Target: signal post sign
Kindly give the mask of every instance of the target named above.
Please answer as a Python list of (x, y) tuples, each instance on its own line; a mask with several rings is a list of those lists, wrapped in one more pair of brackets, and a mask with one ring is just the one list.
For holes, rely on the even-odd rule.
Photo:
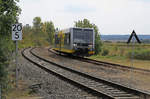
[(18, 82), (17, 84), (18, 78), (18, 71), (19, 73), (18, 68), (18, 40), (22, 40), (22, 24), (20, 23), (16, 23), (18, 24), (13, 24), (12, 27), (12, 40), (16, 41), (16, 60), (15, 58), (16, 62), (16, 87), (18, 87)]
[(22, 40), (22, 24), (20, 23), (16, 24), (13, 24), (12, 27), (12, 40), (16, 41), (17, 40)]
[[(133, 63), (134, 61), (133, 62), (134, 58), (134, 48), (135, 42), (133, 37), (136, 37), (135, 38), (140, 45), (141, 43), (141, 42), (137, 35), (135, 31), (133, 29), (133, 31), (130, 36), (127, 42), (128, 45), (132, 40), (132, 47), (131, 60), (131, 67), (135, 67), (133, 65), (135, 64)], [(132, 70), (131, 68), (131, 72), (132, 74)], [(131, 73), (131, 77), (132, 79), (132, 75)], [(133, 41), (132, 39), (133, 38)]]

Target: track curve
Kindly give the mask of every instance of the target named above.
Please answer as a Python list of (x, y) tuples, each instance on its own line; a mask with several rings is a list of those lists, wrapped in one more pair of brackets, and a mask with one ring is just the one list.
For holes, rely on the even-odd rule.
[[(32, 52), (31, 48), (27, 49), (26, 48), (23, 52), (22, 50), (22, 55), (31, 62), (37, 65), (41, 68), (47, 71), (51, 71), (56, 73), (58, 75), (70, 80), (72, 82), (79, 84), (81, 86), (83, 86), (90, 90), (91, 90), (97, 93), (102, 94), (110, 98), (117, 99), (142, 99), (141, 96), (142, 95), (146, 96), (145, 95), (145, 94), (131, 89), (125, 88), (119, 85), (113, 84), (109, 82), (105, 81), (95, 78), (92, 77), (76, 70), (71, 69), (64, 66), (62, 66), (53, 62), (51, 62), (47, 60), (40, 57)], [(53, 67), (53, 71), (48, 65), (49, 64), (51, 64), (56, 65)], [(65, 71), (65, 73), (67, 72), (68, 74), (63, 74)], [(69, 76), (72, 75), (74, 76)], [(147, 98), (142, 98), (145, 99)]]

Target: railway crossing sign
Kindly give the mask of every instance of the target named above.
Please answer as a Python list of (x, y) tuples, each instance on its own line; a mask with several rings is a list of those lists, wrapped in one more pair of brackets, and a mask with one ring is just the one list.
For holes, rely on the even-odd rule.
[(127, 43), (128, 45), (130, 43), (133, 36), (134, 36), (139, 44), (141, 43), (140, 39), (139, 39), (134, 30), (133, 31), (128, 40)]
[(12, 40), (17, 41), (18, 40), (22, 40), (22, 24), (20, 23), (16, 23), (18, 24), (13, 24), (12, 27)]

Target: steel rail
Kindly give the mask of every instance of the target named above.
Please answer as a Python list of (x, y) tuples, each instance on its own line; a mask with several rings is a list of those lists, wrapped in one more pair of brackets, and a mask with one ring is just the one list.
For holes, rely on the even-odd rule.
[[(86, 85), (86, 82), (82, 83), (80, 81), (80, 85), (81, 85), (88, 88), (89, 89), (94, 91), (99, 92), (104, 95), (110, 97), (108, 98), (119, 99), (149, 99), (147, 98), (140, 98), (144, 96), (143, 95), (145, 96), (145, 93), (142, 93), (135, 90), (124, 87), (110, 82), (106, 81), (105, 80), (94, 77), (93, 77), (90, 75), (84, 73), (80, 71), (75, 70), (71, 68), (69, 68), (65, 66), (63, 66), (59, 64), (57, 64), (46, 59), (42, 58), (31, 51), (34, 49), (30, 50), (30, 53), (41, 60), (42, 60), (49, 63), (59, 67), (60, 68), (62, 68), (68, 71), (72, 71), (70, 72), (75, 73), (81, 76), (85, 76), (84, 77), (89, 79), (92, 80), (92, 83)], [(24, 54), (24, 50), (22, 53), (25, 58), (28, 59), (30, 59)], [(33, 62), (37, 65), (39, 63)], [(97, 85), (98, 83), (98, 86), (94, 86), (92, 85)], [(100, 90), (96, 89), (99, 88), (100, 88)], [(43, 65), (42, 68), (44, 68)], [(63, 74), (58, 74), (61, 75)], [(67, 76), (66, 78), (68, 78)], [(75, 80), (74, 82), (76, 82)]]
[[(138, 72), (144, 74), (148, 74), (146, 73), (150, 74), (150, 70), (143, 69), (134, 67), (131, 67), (123, 65), (113, 63), (107, 62), (96, 60), (91, 59), (83, 57), (74, 56), (70, 56), (72, 57), (68, 57), (74, 59), (84, 62), (91, 63), (97, 65), (105, 66), (119, 69), (125, 71), (129, 71)], [(58, 55), (60, 55), (60, 54), (55, 51), (50, 48), (49, 47), (48, 51), (54, 53)], [(69, 56), (63, 55), (61, 54), (62, 55), (60, 56), (67, 57)]]
[[(122, 65), (116, 64), (105, 62), (99, 61), (86, 58), (74, 56), (72, 56), (70, 57), (69, 58), (76, 59), (80, 61), (82, 61), (98, 65), (101, 65), (109, 67), (111, 66), (115, 68), (117, 68), (114, 66), (121, 67), (118, 69), (123, 70), (129, 69), (128, 70), (128, 71), (132, 69), (133, 71), (140, 72), (140, 73), (144, 71), (144, 72), (149, 73), (150, 73), (150, 71), (148, 70), (131, 67), (128, 67), (127, 65), (127, 67)], [(112, 83), (116, 84), (123, 87), (127, 88), (131, 90), (138, 91), (136, 92), (142, 93), (141, 96), (145, 98), (139, 98), (142, 99), (150, 99), (150, 92), (143, 90), (139, 89), (129, 86), (125, 85), (112, 81), (106, 80), (108, 79), (101, 78), (102, 80)], [(59, 54), (55, 51), (50, 49), (52, 48), (49, 48), (48, 50), (48, 51), (58, 55), (59, 55), (61, 54)], [(68, 57), (66, 54), (62, 55), (62, 53), (61, 56), (66, 57), (68, 58)], [(99, 77), (94, 76), (94, 77), (99, 78)], [(110, 64), (112, 65), (107, 65)], [(96, 63), (94, 62), (96, 61)], [(91, 76), (93, 76), (92, 74)]]

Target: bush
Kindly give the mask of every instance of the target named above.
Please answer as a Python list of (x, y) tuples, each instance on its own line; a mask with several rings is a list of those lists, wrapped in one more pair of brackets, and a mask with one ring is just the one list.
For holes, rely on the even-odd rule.
[[(146, 60), (150, 60), (150, 50), (144, 50), (146, 49), (142, 50), (136, 50), (135, 49), (133, 58), (135, 59)], [(130, 59), (132, 56), (132, 51), (128, 52), (128, 55), (127, 55)]]
[(109, 53), (110, 52), (106, 49), (103, 50), (101, 55), (104, 56), (108, 55)]

